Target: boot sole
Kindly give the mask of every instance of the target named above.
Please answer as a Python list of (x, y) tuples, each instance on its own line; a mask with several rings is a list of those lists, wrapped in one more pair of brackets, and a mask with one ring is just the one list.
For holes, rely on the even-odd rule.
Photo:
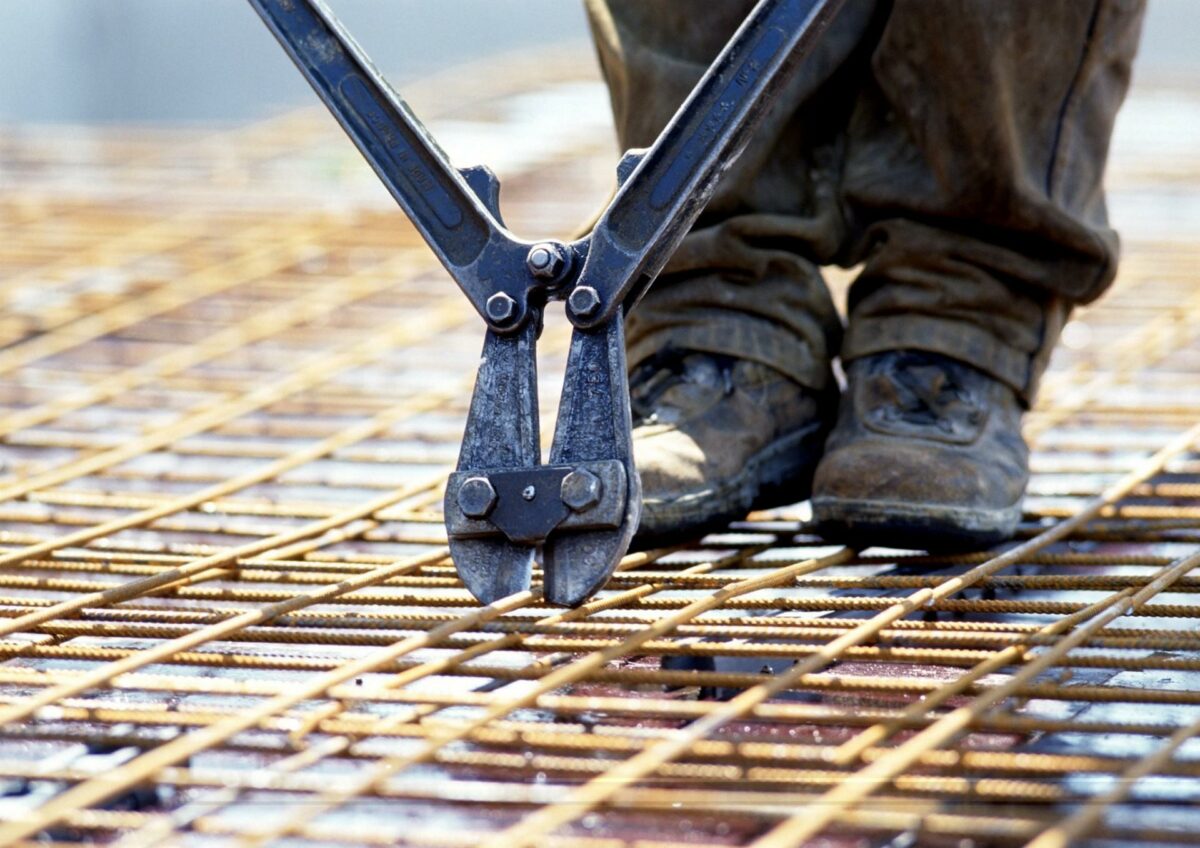
[(944, 505), (935, 506), (883, 500), (861, 500), (816, 496), (813, 500), (814, 518), (819, 532), (826, 540), (861, 549), (870, 545), (936, 552), (959, 552), (990, 547), (1012, 538), (1022, 514), (1021, 502), (999, 509), (983, 509)]
[(750, 511), (795, 503), (809, 497), (813, 475), (829, 428), (822, 422), (815, 422), (777, 438), (748, 459), (742, 471), (717, 487), (683, 494), (670, 500), (644, 500), (641, 525), (630, 550), (643, 550), (675, 544), (721, 529), (731, 522), (744, 518)]

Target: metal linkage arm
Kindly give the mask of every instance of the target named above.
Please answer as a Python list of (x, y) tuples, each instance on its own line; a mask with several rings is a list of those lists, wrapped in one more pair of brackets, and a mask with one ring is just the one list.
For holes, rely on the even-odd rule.
[(531, 293), (552, 287), (569, 271), (574, 252), (560, 243), (520, 243), (503, 226), (498, 208), (499, 184), (493, 172), (482, 166), (460, 170), (454, 168), (423, 125), (391, 87), (321, 0), (248, 0), (256, 10), (490, 327), (500, 333), (516, 331), (527, 319)]
[(568, 299), (568, 317), (579, 328), (594, 328), (613, 318), (623, 306), (627, 311), (648, 287), (705, 206), (718, 181), (740, 153), (766, 107), (789, 78), (792, 67), (803, 58), (846, 0), (762, 0), (729, 42), (650, 149), (627, 153), (620, 166), (621, 187), (594, 229), (578, 285), (592, 288), (600, 300), (590, 293), (579, 301), (588, 305), (586, 312), (574, 309), (574, 300)]

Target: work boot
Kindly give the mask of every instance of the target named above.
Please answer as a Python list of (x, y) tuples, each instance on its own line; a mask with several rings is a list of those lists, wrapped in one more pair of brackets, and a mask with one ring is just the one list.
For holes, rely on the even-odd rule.
[(1022, 408), (1012, 389), (970, 366), (939, 354), (913, 350), (883, 352), (855, 360), (848, 366), (848, 383), (837, 421), (815, 476), (813, 496), (814, 516), (825, 538), (858, 547), (877, 545), (938, 551), (987, 547), (1012, 537), (1021, 514), (1021, 501), (1028, 478), (1028, 450), (1020, 434)]
[(635, 545), (643, 549), (701, 535), (745, 516), (750, 510), (791, 503), (808, 498), (813, 473), (836, 406), (836, 395), (811, 391), (765, 365), (728, 356), (676, 349), (665, 351), (641, 363), (630, 376), (634, 455), (643, 490), (642, 518)]

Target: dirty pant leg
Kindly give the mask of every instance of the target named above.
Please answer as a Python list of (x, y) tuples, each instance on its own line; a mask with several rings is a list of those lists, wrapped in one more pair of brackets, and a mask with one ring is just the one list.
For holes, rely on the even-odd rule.
[[(815, 389), (825, 388), (831, 380), (829, 364), (840, 348), (841, 324), (817, 267), (832, 260), (845, 236), (834, 187), (837, 143), (852, 105), (850, 98), (828, 96), (871, 19), (872, 2), (855, 2), (856, 10), (837, 18), (815, 55), (791, 81), (732, 170), (725, 175), (708, 207), (643, 300), (627, 317), (627, 335), (631, 367), (661, 349), (674, 347), (721, 353), (762, 362)], [(601, 66), (610, 91), (620, 145), (624, 148), (649, 146), (754, 4), (745, 0), (586, 0)]]
[(1029, 401), (1070, 306), (1097, 298), (1114, 279), (1118, 239), (1108, 225), (1102, 183), (1112, 124), (1127, 87), (1144, 9), (1143, 0), (895, 0), (873, 51), (870, 69), (849, 124), (842, 190), (852, 235), (845, 263), (866, 263), (850, 294), (850, 319), (841, 355), (847, 360), (889, 349), (920, 348), (958, 357), (1005, 381)]

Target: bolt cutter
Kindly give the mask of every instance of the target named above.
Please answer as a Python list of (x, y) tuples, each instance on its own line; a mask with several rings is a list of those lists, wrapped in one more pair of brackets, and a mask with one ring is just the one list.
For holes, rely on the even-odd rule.
[[(457, 466), (448, 481), (443, 509), (450, 550), (460, 578), (475, 597), (486, 604), (529, 587), (539, 551), (542, 559), (544, 597), (552, 603), (577, 606), (605, 583), (628, 548), (640, 519), (641, 493), (633, 458), (622, 318), (647, 289), (702, 210), (723, 173), (742, 150), (757, 120), (845, 0), (761, 0), (651, 147), (627, 152), (617, 165), (618, 190), (589, 235), (573, 242), (520, 240), (505, 227), (498, 204), (500, 182), (486, 166), (455, 168), (428, 132), (321, 0), (248, 0), (376, 172), (488, 327)], [(573, 329), (557, 423), (547, 463), (541, 458), (536, 379), (536, 346), (546, 302), (562, 299)]]

